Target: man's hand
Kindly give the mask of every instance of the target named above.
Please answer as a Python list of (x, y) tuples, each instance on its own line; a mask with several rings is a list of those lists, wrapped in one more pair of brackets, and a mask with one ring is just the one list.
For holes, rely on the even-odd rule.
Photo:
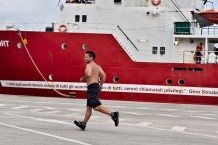
[(80, 82), (83, 82), (84, 81), (84, 77), (81, 77), (80, 80)]

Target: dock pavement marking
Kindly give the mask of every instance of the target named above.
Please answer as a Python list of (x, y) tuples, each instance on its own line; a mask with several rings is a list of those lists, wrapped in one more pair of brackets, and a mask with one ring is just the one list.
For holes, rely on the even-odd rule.
[(175, 117), (175, 118), (180, 116), (171, 115), (167, 114), (156, 114), (160, 116), (171, 117)]
[(179, 126), (175, 126), (171, 128), (172, 131), (176, 131), (181, 132), (185, 130), (187, 128), (185, 127)]
[(50, 107), (43, 107), (43, 108), (51, 110), (56, 110), (56, 108)]
[(214, 120), (216, 119), (208, 117), (200, 116), (190, 116), (190, 117), (202, 119), (210, 120)]
[[(212, 138), (214, 138), (218, 139), (218, 136), (206, 135), (207, 134), (194, 133), (182, 131), (178, 131), (179, 129), (179, 127), (175, 127), (174, 129), (170, 128), (172, 129), (168, 129), (153, 127), (148, 126), (150, 125), (144, 126), (137, 126), (137, 124), (123, 123), (122, 123), (123, 125), (132, 126), (142, 127), (151, 129), (163, 131), (170, 132), (174, 132), (191, 135), (200, 136)], [(20, 117), (32, 119), (37, 121), (41, 121), (55, 123), (63, 124), (68, 125), (73, 125), (73, 124), (58, 120), (50, 119), (45, 119), (33, 117), (19, 115), (8, 113), (4, 113), (4, 114)], [(181, 130), (182, 130), (181, 126), (180, 129)], [(217, 134), (218, 132), (218, 131), (216, 132)], [(0, 124), (1, 126), (1, 122)]]
[(46, 136), (47, 136), (58, 139), (70, 142), (76, 143), (82, 145), (92, 145), (90, 144), (76, 140), (71, 139), (55, 135), (49, 134), (47, 133), (34, 130), (33, 130), (26, 128), (21, 127), (8, 124), (2, 123), (0, 123), (0, 125), (9, 127), (17, 129), (22, 130), (29, 132), (30, 132), (43, 135)]
[(136, 107), (135, 109), (147, 110), (151, 109), (148, 107)]
[[(139, 127), (144, 127), (150, 129), (159, 130), (160, 131), (171, 132), (175, 132), (188, 135), (203, 136), (203, 137), (214, 138), (218, 139), (218, 136), (209, 135), (197, 133), (194, 133), (182, 131), (177, 131), (170, 129), (159, 128), (155, 127), (145, 126), (141, 126)], [(121, 123), (124, 125), (131, 126), (138, 126), (135, 124), (125, 123)]]
[(136, 124), (136, 126), (146, 127), (152, 124), (151, 122), (143, 122)]
[(53, 119), (46, 119), (34, 117), (27, 116), (14, 114), (10, 113), (4, 113), (4, 114), (18, 117), (31, 119), (36, 121), (40, 121), (54, 123), (62, 124), (74, 126), (75, 125), (67, 122), (62, 121)]
[(19, 109), (28, 108), (30, 106), (20, 106), (12, 108), (13, 109)]
[(33, 109), (28, 111), (35, 112), (36, 112), (44, 110), (45, 109)]
[(62, 111), (51, 111), (46, 113), (50, 114), (60, 113)]
[(138, 115), (142, 116), (146, 114), (137, 113), (133, 112), (125, 112), (125, 113), (134, 115)]
[(79, 112), (82, 110), (70, 108), (67, 110)]

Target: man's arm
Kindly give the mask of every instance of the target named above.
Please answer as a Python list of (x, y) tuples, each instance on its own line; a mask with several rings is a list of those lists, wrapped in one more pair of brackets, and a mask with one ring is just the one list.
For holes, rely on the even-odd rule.
[(91, 78), (92, 69), (91, 65), (87, 64), (85, 70), (85, 74), (81, 79), (80, 77), (80, 82), (81, 82), (89, 78), (90, 76)]
[(101, 76), (100, 87), (102, 88), (104, 83), (106, 79), (106, 75), (102, 68), (99, 66), (100, 67), (99, 74)]

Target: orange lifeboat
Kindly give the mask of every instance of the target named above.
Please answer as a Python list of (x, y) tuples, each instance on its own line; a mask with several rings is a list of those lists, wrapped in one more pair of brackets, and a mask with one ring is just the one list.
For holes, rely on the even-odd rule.
[(217, 12), (213, 9), (209, 9), (211, 10), (202, 11), (204, 12), (199, 13), (200, 16), (204, 18), (210, 22), (215, 23), (213, 24), (218, 24), (218, 12)]

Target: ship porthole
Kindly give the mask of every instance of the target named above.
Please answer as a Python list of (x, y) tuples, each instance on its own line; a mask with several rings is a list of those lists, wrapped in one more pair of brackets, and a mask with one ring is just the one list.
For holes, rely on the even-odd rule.
[(114, 82), (119, 82), (119, 80), (120, 80), (118, 76), (115, 76), (113, 79)]
[(61, 47), (63, 48), (61, 49), (66, 49), (67, 48), (67, 44), (65, 43), (63, 43)]
[(170, 85), (173, 83), (172, 79), (168, 78), (166, 81), (167, 84)]
[(88, 45), (87, 44), (83, 44), (82, 48), (85, 50), (89, 49), (88, 48)]
[(178, 82), (179, 85), (182, 85), (186, 82), (182, 79), (180, 79)]
[(49, 75), (49, 80), (53, 81), (52, 80), (54, 79), (54, 75), (52, 74)]
[(22, 43), (17, 43), (17, 46), (20, 50), (22, 47)]

